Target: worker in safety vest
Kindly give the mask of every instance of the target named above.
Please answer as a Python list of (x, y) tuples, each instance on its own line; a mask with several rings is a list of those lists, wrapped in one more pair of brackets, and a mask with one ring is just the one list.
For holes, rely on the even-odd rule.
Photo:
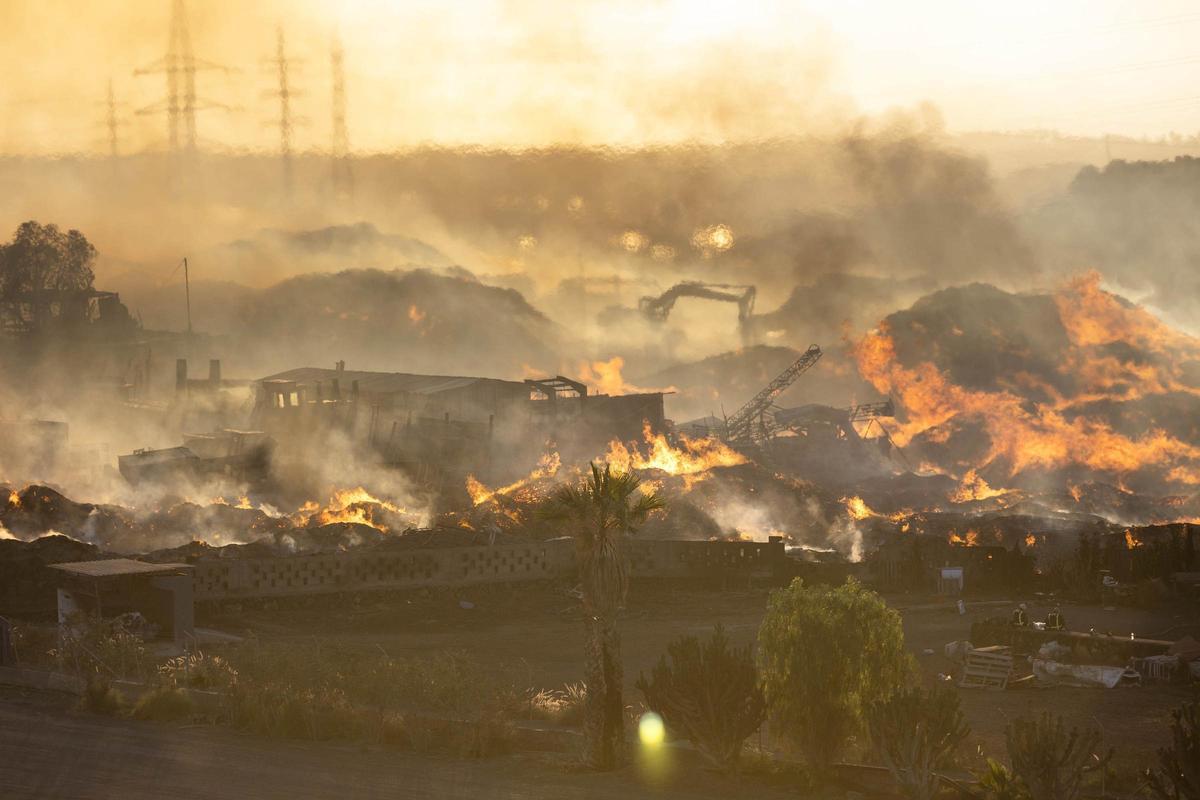
[(1059, 607), (1055, 606), (1051, 612), (1047, 615), (1046, 622), (1046, 628), (1050, 630), (1060, 631), (1065, 629), (1065, 619)]
[(1011, 625), (1015, 627), (1025, 627), (1029, 625), (1026, 610), (1026, 605), (1023, 603), (1013, 610), (1011, 618)]

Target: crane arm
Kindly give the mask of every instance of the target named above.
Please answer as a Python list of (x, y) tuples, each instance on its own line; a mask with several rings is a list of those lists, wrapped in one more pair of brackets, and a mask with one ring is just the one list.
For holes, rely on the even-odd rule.
[(750, 442), (762, 437), (755, 435), (754, 422), (770, 409), (775, 399), (821, 358), (822, 352), (817, 344), (813, 344), (797, 360), (774, 379), (731, 417), (726, 420), (727, 438), (731, 441)]

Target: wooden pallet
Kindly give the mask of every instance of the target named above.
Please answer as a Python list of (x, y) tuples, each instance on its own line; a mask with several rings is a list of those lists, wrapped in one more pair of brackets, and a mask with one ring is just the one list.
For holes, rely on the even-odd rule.
[(1005, 689), (1012, 672), (1013, 658), (1010, 647), (997, 645), (997, 646), (970, 649), (966, 656), (963, 673), (959, 683), (960, 688), (986, 688)]

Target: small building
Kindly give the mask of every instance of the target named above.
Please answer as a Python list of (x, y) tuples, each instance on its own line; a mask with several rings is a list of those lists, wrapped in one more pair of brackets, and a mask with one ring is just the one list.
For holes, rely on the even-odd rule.
[(61, 573), (57, 585), (58, 620), (60, 625), (67, 623), (77, 614), (109, 619), (132, 613), (140, 614), (153, 634), (151, 638), (169, 641), (181, 647), (194, 637), (193, 568), (185, 564), (157, 564), (122, 558), (102, 560), (63, 563), (47, 565)]

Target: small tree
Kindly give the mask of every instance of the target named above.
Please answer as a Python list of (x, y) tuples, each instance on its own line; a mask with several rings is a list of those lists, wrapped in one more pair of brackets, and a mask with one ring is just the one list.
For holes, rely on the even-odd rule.
[(681, 636), (667, 646), (670, 660), (664, 655), (653, 669), (649, 681), (643, 673), (637, 683), (649, 708), (662, 716), (669, 728), (694, 743), (715, 766), (726, 772), (736, 772), (743, 743), (764, 721), (766, 705), (750, 646), (732, 649), (722, 627), (718, 625), (710, 638), (703, 643), (693, 636)]
[(1159, 750), (1160, 770), (1147, 770), (1148, 785), (1152, 795), (1161, 800), (1200, 800), (1200, 704), (1189, 702), (1172, 712), (1172, 745)]
[(957, 747), (969, 733), (961, 710), (958, 696), (954, 691), (940, 687), (930, 691), (916, 688), (899, 692), (887, 699), (872, 704), (867, 713), (868, 728), (873, 745), (905, 796), (917, 800), (930, 800), (938, 793), (939, 779), (935, 771), (948, 766)]
[(27, 221), (18, 227), (11, 242), (0, 246), (0, 303), (27, 302), (32, 309), (33, 324), (35, 328), (49, 316), (54, 293), (92, 289), (94, 277), (92, 267), (98, 254), (83, 234), (76, 230), (62, 232), (55, 224), (43, 225), (35, 221)]
[(562, 486), (538, 513), (544, 519), (562, 524), (575, 540), (577, 561), (582, 587), (582, 603), (587, 629), (585, 664), (585, 680), (587, 687), (584, 710), (584, 728), (587, 763), (598, 769), (612, 769), (619, 761), (624, 742), (623, 667), (616, 618), (628, 590), (628, 571), (624, 549), (624, 539), (644, 523), (650, 513), (664, 506), (662, 498), (654, 492), (639, 491), (640, 480), (635, 473), (612, 472), (611, 467), (591, 464), (591, 472), (579, 485)]
[(904, 685), (913, 667), (911, 656), (906, 652), (900, 617), (875, 594), (852, 579), (837, 588), (805, 586), (799, 578), (788, 587), (773, 593), (759, 633), (758, 658), (765, 694), (778, 728), (798, 745), (812, 765), (819, 769), (828, 767), (843, 751), (849, 739), (861, 731), (865, 708), (894, 694)]
[(1032, 800), (1072, 800), (1079, 797), (1084, 774), (1095, 769), (1103, 768), (1111, 757), (1112, 750), (1102, 757), (1094, 754), (1102, 739), (1100, 732), (1094, 728), (1082, 733), (1074, 727), (1068, 732), (1061, 717), (1045, 712), (1039, 716), (1019, 718), (1009, 725), (1006, 731), (1006, 743), (1013, 774), (1024, 784)]

